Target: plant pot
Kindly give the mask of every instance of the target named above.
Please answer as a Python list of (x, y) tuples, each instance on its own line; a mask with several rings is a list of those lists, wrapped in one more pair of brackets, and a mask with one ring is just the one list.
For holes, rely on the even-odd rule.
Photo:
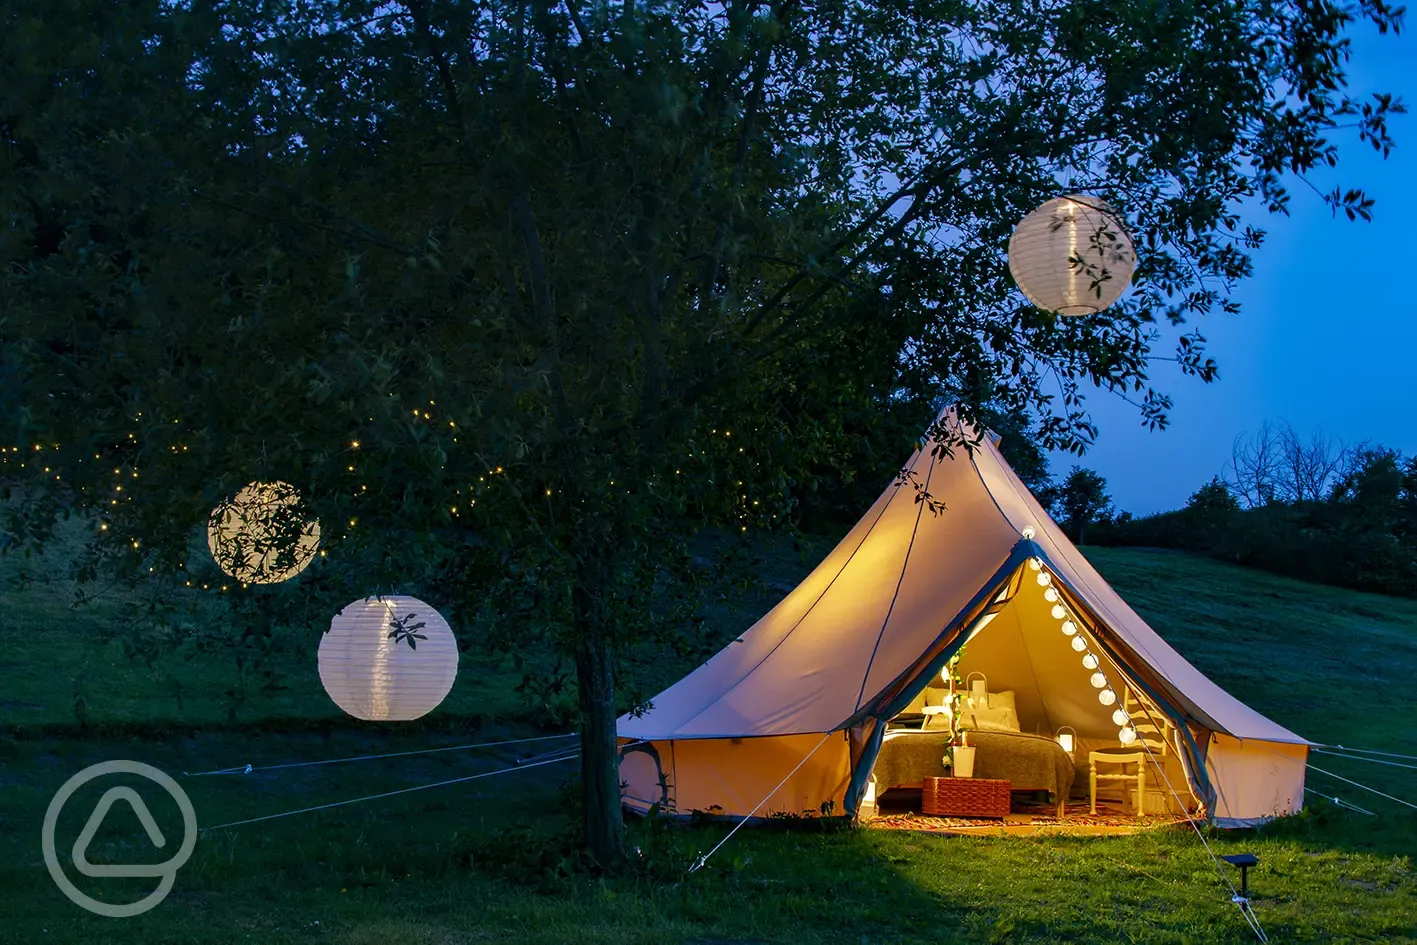
[(970, 778), (973, 774), (976, 747), (954, 747), (953, 776), (963, 778)]

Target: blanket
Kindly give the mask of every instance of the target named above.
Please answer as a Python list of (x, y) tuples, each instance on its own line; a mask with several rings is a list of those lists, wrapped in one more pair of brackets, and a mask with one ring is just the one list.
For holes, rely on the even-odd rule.
[[(1057, 799), (1067, 798), (1075, 776), (1073, 759), (1056, 741), (1045, 736), (1022, 733), (988, 732), (976, 731), (969, 734), (969, 743), (977, 748), (973, 776), (979, 778), (1009, 780), (1013, 790), (1047, 791)], [(943, 776), (946, 772), (941, 759), (945, 755), (944, 733), (939, 731), (894, 730), (885, 734), (874, 769), (878, 792), (900, 785), (919, 785), (925, 776)]]

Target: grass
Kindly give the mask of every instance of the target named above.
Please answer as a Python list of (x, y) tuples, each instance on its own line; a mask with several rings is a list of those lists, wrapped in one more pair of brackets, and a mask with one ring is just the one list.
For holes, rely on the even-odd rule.
[[(1123, 838), (964, 838), (862, 830), (744, 828), (699, 872), (686, 876), (686, 866), (723, 836), (724, 828), (631, 824), (637, 867), (621, 877), (601, 878), (582, 868), (574, 841), (574, 762), (206, 833), (166, 901), (139, 918), (107, 919), (84, 913), (59, 894), (41, 862), (39, 827), (50, 798), (63, 781), (86, 764), (118, 757), (146, 761), (170, 773), (421, 748), (537, 733), (548, 720), (514, 694), (509, 669), (487, 656), (465, 660), (454, 695), (424, 726), (388, 730), (341, 720), (319, 690), (312, 663), (291, 654), (291, 692), (243, 706), (233, 724), (218, 693), (232, 682), (228, 665), (141, 666), (122, 656), (120, 641), (97, 642), (127, 618), (121, 602), (76, 614), (65, 609), (62, 584), (4, 592), (0, 644), (0, 942), (227, 942), (438, 943), (939, 942), (1238, 942), (1252, 940), (1194, 833), (1168, 831)], [(1309, 585), (1182, 554), (1088, 548), (1088, 556), (1131, 604), (1201, 670), (1264, 712), (1315, 740), (1417, 754), (1417, 715), (1408, 688), (1417, 666), (1417, 602)], [(1373, 819), (1321, 805), (1259, 831), (1208, 834), (1217, 852), (1255, 851), (1262, 861), (1251, 877), (1257, 912), (1273, 941), (1417, 941), (1417, 882), (1409, 856), (1417, 839), (1413, 812), (1314, 774), (1310, 784), (1379, 812)], [(203, 824), (212, 825), (490, 771), (512, 763), (506, 749), (181, 780)], [(159, 861), (132, 816), (119, 804), (98, 835), (94, 861)], [(1416, 797), (1410, 771), (1333, 759), (1323, 766), (1400, 796)], [(60, 849), (66, 852), (107, 781), (80, 790), (59, 822)], [(152, 880), (79, 880), (83, 890), (129, 902), (151, 889)], [(73, 679), (82, 673), (89, 727), (75, 723)], [(175, 807), (150, 800), (162, 830), (180, 834)], [(177, 676), (187, 691), (180, 709), (165, 681)], [(789, 578), (805, 566), (784, 559), (776, 569)], [(663, 665), (667, 684), (683, 667)]]

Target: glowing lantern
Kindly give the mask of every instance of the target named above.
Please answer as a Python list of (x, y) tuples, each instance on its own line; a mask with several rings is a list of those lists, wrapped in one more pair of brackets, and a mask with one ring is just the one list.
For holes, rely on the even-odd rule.
[(1117, 726), (1125, 726), (1129, 723), (1130, 719), (1129, 713), (1124, 708), (1118, 708), (1113, 712), (1112, 719)]
[(1044, 591), (1044, 599), (1051, 603), (1058, 602), (1059, 596), (1056, 590), (1050, 587)]
[(298, 514), (300, 498), (296, 488), (280, 481), (269, 483), (252, 482), (239, 491), (234, 498), (222, 502), (213, 511), (208, 524), (208, 547), (215, 561), (224, 572), (243, 582), (257, 584), (279, 583), (296, 576), (313, 560), (321, 538), (318, 521), (302, 519)]
[(1088, 646), (1081, 636), (1074, 636), (1071, 640), (1071, 647), (1076, 652), (1084, 652)]
[(1008, 246), (1009, 267), (1025, 296), (1037, 307), (1062, 315), (1090, 315), (1104, 310), (1117, 301), (1130, 283), (1135, 266), (1134, 246), (1114, 210), (1104, 202), (1091, 196), (1071, 195), (1050, 200), (1023, 218), (1014, 231)]
[(337, 706), (356, 718), (374, 721), (403, 721), (417, 719), (436, 708), (449, 692), (457, 675), (458, 645), (446, 621), (430, 605), (406, 595), (357, 600), (344, 608), (333, 618), (330, 629), (321, 639), (318, 654), (319, 675), (325, 689)]
[(1065, 619), (1067, 616), (1067, 610), (1060, 604), (1054, 604), (1050, 612), (1055, 619)]
[(1085, 654), (1082, 660), (1083, 666), (1089, 670), (1094, 670), (1098, 668), (1099, 663), (1095, 655), (1089, 652), (1090, 653)]
[(1036, 576), (1037, 583), (1041, 586), (1045, 586), (1049, 585), (1051, 581), (1051, 577), (1047, 571), (1040, 571)]
[(1109, 688), (1100, 691), (1098, 695), (1099, 702), (1104, 706), (1112, 706), (1116, 701), (1116, 694)]
[(1119, 734), (1119, 739), (1122, 745), (1129, 745), (1135, 742), (1137, 738), (1137, 733), (1132, 727), (1128, 726), (1120, 729)]

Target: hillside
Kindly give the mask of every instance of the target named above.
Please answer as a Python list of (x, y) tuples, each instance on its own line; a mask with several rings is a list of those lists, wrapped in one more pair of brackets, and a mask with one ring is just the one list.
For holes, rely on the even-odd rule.
[[(0, 593), (0, 904), (6, 943), (94, 939), (151, 944), (205, 940), (215, 927), (262, 942), (437, 943), (473, 941), (651, 943), (705, 941), (822, 943), (982, 941), (1246, 941), (1248, 934), (1194, 834), (1171, 830), (1127, 838), (947, 838), (880, 831), (741, 830), (702, 872), (686, 879), (685, 868), (722, 836), (723, 828), (632, 829), (642, 857), (634, 874), (616, 879), (594, 878), (573, 851), (574, 763), (223, 830), (205, 836), (166, 903), (142, 917), (115, 921), (88, 916), (60, 896), (39, 861), (38, 825), (57, 786), (84, 765), (112, 758), (136, 758), (173, 772), (384, 753), (534, 734), (557, 721), (512, 692), (514, 677), (505, 662), (469, 653), (450, 701), (423, 725), (392, 731), (339, 718), (320, 691), (311, 656), (317, 630), (288, 648), (288, 692), (253, 697), (230, 718), (222, 693), (236, 678), (226, 659), (137, 662), (123, 655), (124, 630), (138, 614), (132, 602), (114, 601), (75, 613), (64, 604), (71, 589), (58, 578)], [(1417, 707), (1407, 687), (1417, 668), (1417, 602), (1305, 584), (1176, 552), (1088, 548), (1086, 553), (1133, 607), (1200, 669), (1260, 710), (1318, 741), (1417, 754)], [(1302, 817), (1257, 832), (1213, 834), (1218, 852), (1256, 851), (1263, 864), (1252, 876), (1258, 913), (1272, 939), (1417, 941), (1417, 883), (1409, 858), (1417, 833), (1413, 812), (1313, 774), (1311, 784), (1381, 814), (1373, 819), (1318, 804)], [(498, 750), (181, 780), (206, 826), (493, 771), (512, 764), (513, 752)], [(1403, 797), (1417, 795), (1408, 771), (1337, 760), (1321, 765)], [(810, 555), (770, 554), (764, 565), (780, 585), (811, 568)], [(668, 684), (685, 669), (682, 661), (636, 662), (635, 670)], [(0, 578), (12, 578), (20, 561), (0, 558)], [(99, 833), (112, 849), (127, 843), (122, 833)], [(76, 692), (84, 699), (87, 729), (75, 717)], [(183, 679), (180, 702), (169, 687)]]

